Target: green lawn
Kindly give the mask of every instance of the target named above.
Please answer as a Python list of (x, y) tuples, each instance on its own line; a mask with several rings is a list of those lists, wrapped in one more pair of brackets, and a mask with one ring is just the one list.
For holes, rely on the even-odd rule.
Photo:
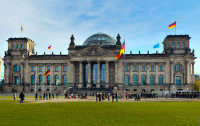
[(130, 126), (136, 125), (151, 126), (149, 125), (158, 126), (172, 126), (170, 125), (179, 126), (186, 126), (199, 125), (200, 111), (200, 102), (117, 102), (103, 102), (99, 103), (93, 102), (78, 102), (48, 103), (32, 104), (25, 101), (26, 104), (19, 104), (18, 100), (15, 101), (11, 100), (0, 100), (0, 126), (8, 125), (11, 126), (21, 125), (28, 126), (30, 125), (37, 126), (49, 125), (56, 126), (60, 125), (65, 126), (71, 126), (75, 125), (80, 126), (92, 126), (101, 125), (119, 126), (123, 125)]

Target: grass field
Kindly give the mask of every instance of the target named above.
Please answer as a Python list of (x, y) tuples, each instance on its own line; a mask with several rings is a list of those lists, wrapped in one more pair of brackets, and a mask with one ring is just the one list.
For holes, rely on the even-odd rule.
[(123, 125), (130, 126), (138, 125), (147, 126), (153, 125), (154, 126), (167, 126), (171, 125), (178, 126), (188, 126), (199, 125), (200, 109), (200, 102), (117, 102), (119, 103), (113, 102), (73, 102), (51, 103), (40, 103), (34, 104), (25, 101), (25, 104), (19, 104), (19, 100), (0, 100), (0, 126), (8, 125), (9, 126), (14, 126), (18, 125), (20, 126), (24, 125), (29, 126), (38, 126), (49, 125), (56, 126), (60, 125), (65, 126), (71, 126), (75, 125), (80, 126), (94, 126), (101, 125), (119, 126)]

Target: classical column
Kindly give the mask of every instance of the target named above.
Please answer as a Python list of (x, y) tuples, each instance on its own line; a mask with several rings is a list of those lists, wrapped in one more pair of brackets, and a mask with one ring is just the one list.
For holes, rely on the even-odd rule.
[(59, 85), (61, 85), (62, 81), (62, 72), (63, 68), (62, 70), (62, 64), (60, 64), (59, 67), (60, 67), (59, 78)]
[(191, 79), (193, 79), (191, 81), (193, 85), (194, 83), (194, 63), (195, 65), (194, 61), (192, 64), (192, 75)]
[(97, 83), (96, 88), (100, 88), (100, 70), (101, 72), (100, 67), (100, 61), (97, 61)]
[(171, 79), (170, 83), (173, 84), (174, 84), (173, 78), (174, 68), (173, 70), (174, 65), (173, 62), (170, 62), (171, 70), (170, 75), (171, 73), (170, 79)]
[(83, 77), (82, 79), (83, 75), (83, 68), (82, 61), (79, 61), (79, 81), (78, 88), (82, 88), (83, 86)]
[[(43, 85), (47, 83), (47, 76), (46, 78), (43, 74)], [(47, 68), (45, 63), (44, 68), (44, 73), (48, 72), (47, 71)]]
[(188, 79), (189, 75), (188, 77), (189, 71), (189, 65), (188, 67), (189, 62), (187, 61), (185, 61), (185, 83), (188, 84), (189, 84), (188, 80), (190, 79)]
[(138, 70), (138, 81), (139, 79), (138, 84), (139, 85), (141, 85), (141, 65), (139, 63)]
[(51, 70), (50, 75), (50, 81), (52, 87), (54, 84), (54, 65), (52, 63), (51, 67), (50, 72)]
[(158, 64), (156, 62), (156, 70), (155, 68), (156, 72), (155, 79), (155, 84), (158, 85), (158, 73), (159, 69), (158, 68)]
[(109, 87), (109, 61), (106, 61), (106, 83), (105, 87)]
[(117, 61), (115, 61), (115, 84), (119, 83), (118, 82), (118, 75), (117, 77), (118, 73), (118, 69), (117, 64), (118, 66)]
[(35, 77), (35, 84), (38, 85), (38, 64), (36, 64)]
[(150, 65), (148, 63), (147, 68), (147, 85), (150, 85), (150, 74), (149, 76)]
[(130, 77), (129, 81), (129, 85), (132, 85), (132, 64), (130, 65), (129, 74), (129, 79)]
[(91, 86), (91, 63), (92, 62), (88, 61), (88, 82), (87, 87), (90, 88)]

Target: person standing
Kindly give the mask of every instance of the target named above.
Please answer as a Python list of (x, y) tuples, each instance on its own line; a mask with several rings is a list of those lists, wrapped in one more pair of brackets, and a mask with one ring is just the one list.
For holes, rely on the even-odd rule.
[(116, 102), (118, 102), (118, 94), (117, 91), (115, 97), (116, 95)]
[(52, 96), (54, 100), (54, 93), (52, 93)]
[(114, 97), (115, 99), (114, 93), (112, 93), (112, 102), (114, 102)]
[(25, 95), (24, 96), (23, 92), (21, 92), (19, 97), (20, 99), (20, 103), (23, 103)]
[(16, 93), (13, 94), (14, 100), (16, 99)]
[(48, 100), (48, 94), (46, 92), (46, 100)]
[(96, 92), (96, 102), (98, 102), (98, 92)]
[(49, 100), (51, 100), (51, 93), (49, 91)]
[(110, 101), (110, 93), (108, 93), (108, 101)]
[(45, 100), (45, 93), (43, 93), (43, 100)]
[(58, 100), (58, 95), (60, 94), (56, 93), (56, 96)]

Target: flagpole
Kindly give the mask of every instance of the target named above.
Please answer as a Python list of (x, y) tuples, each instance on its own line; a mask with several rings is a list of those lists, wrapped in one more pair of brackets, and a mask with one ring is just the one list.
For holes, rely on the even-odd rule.
[(36, 93), (36, 75), (34, 71), (35, 83), (35, 95)]
[[(175, 36), (176, 34), (176, 25), (175, 27)], [(176, 22), (176, 21), (175, 20), (175, 22)]]
[(51, 78), (52, 80), (51, 75), (51, 68), (50, 71), (50, 94), (51, 92)]
[(125, 96), (125, 39), (124, 41), (124, 98)]

